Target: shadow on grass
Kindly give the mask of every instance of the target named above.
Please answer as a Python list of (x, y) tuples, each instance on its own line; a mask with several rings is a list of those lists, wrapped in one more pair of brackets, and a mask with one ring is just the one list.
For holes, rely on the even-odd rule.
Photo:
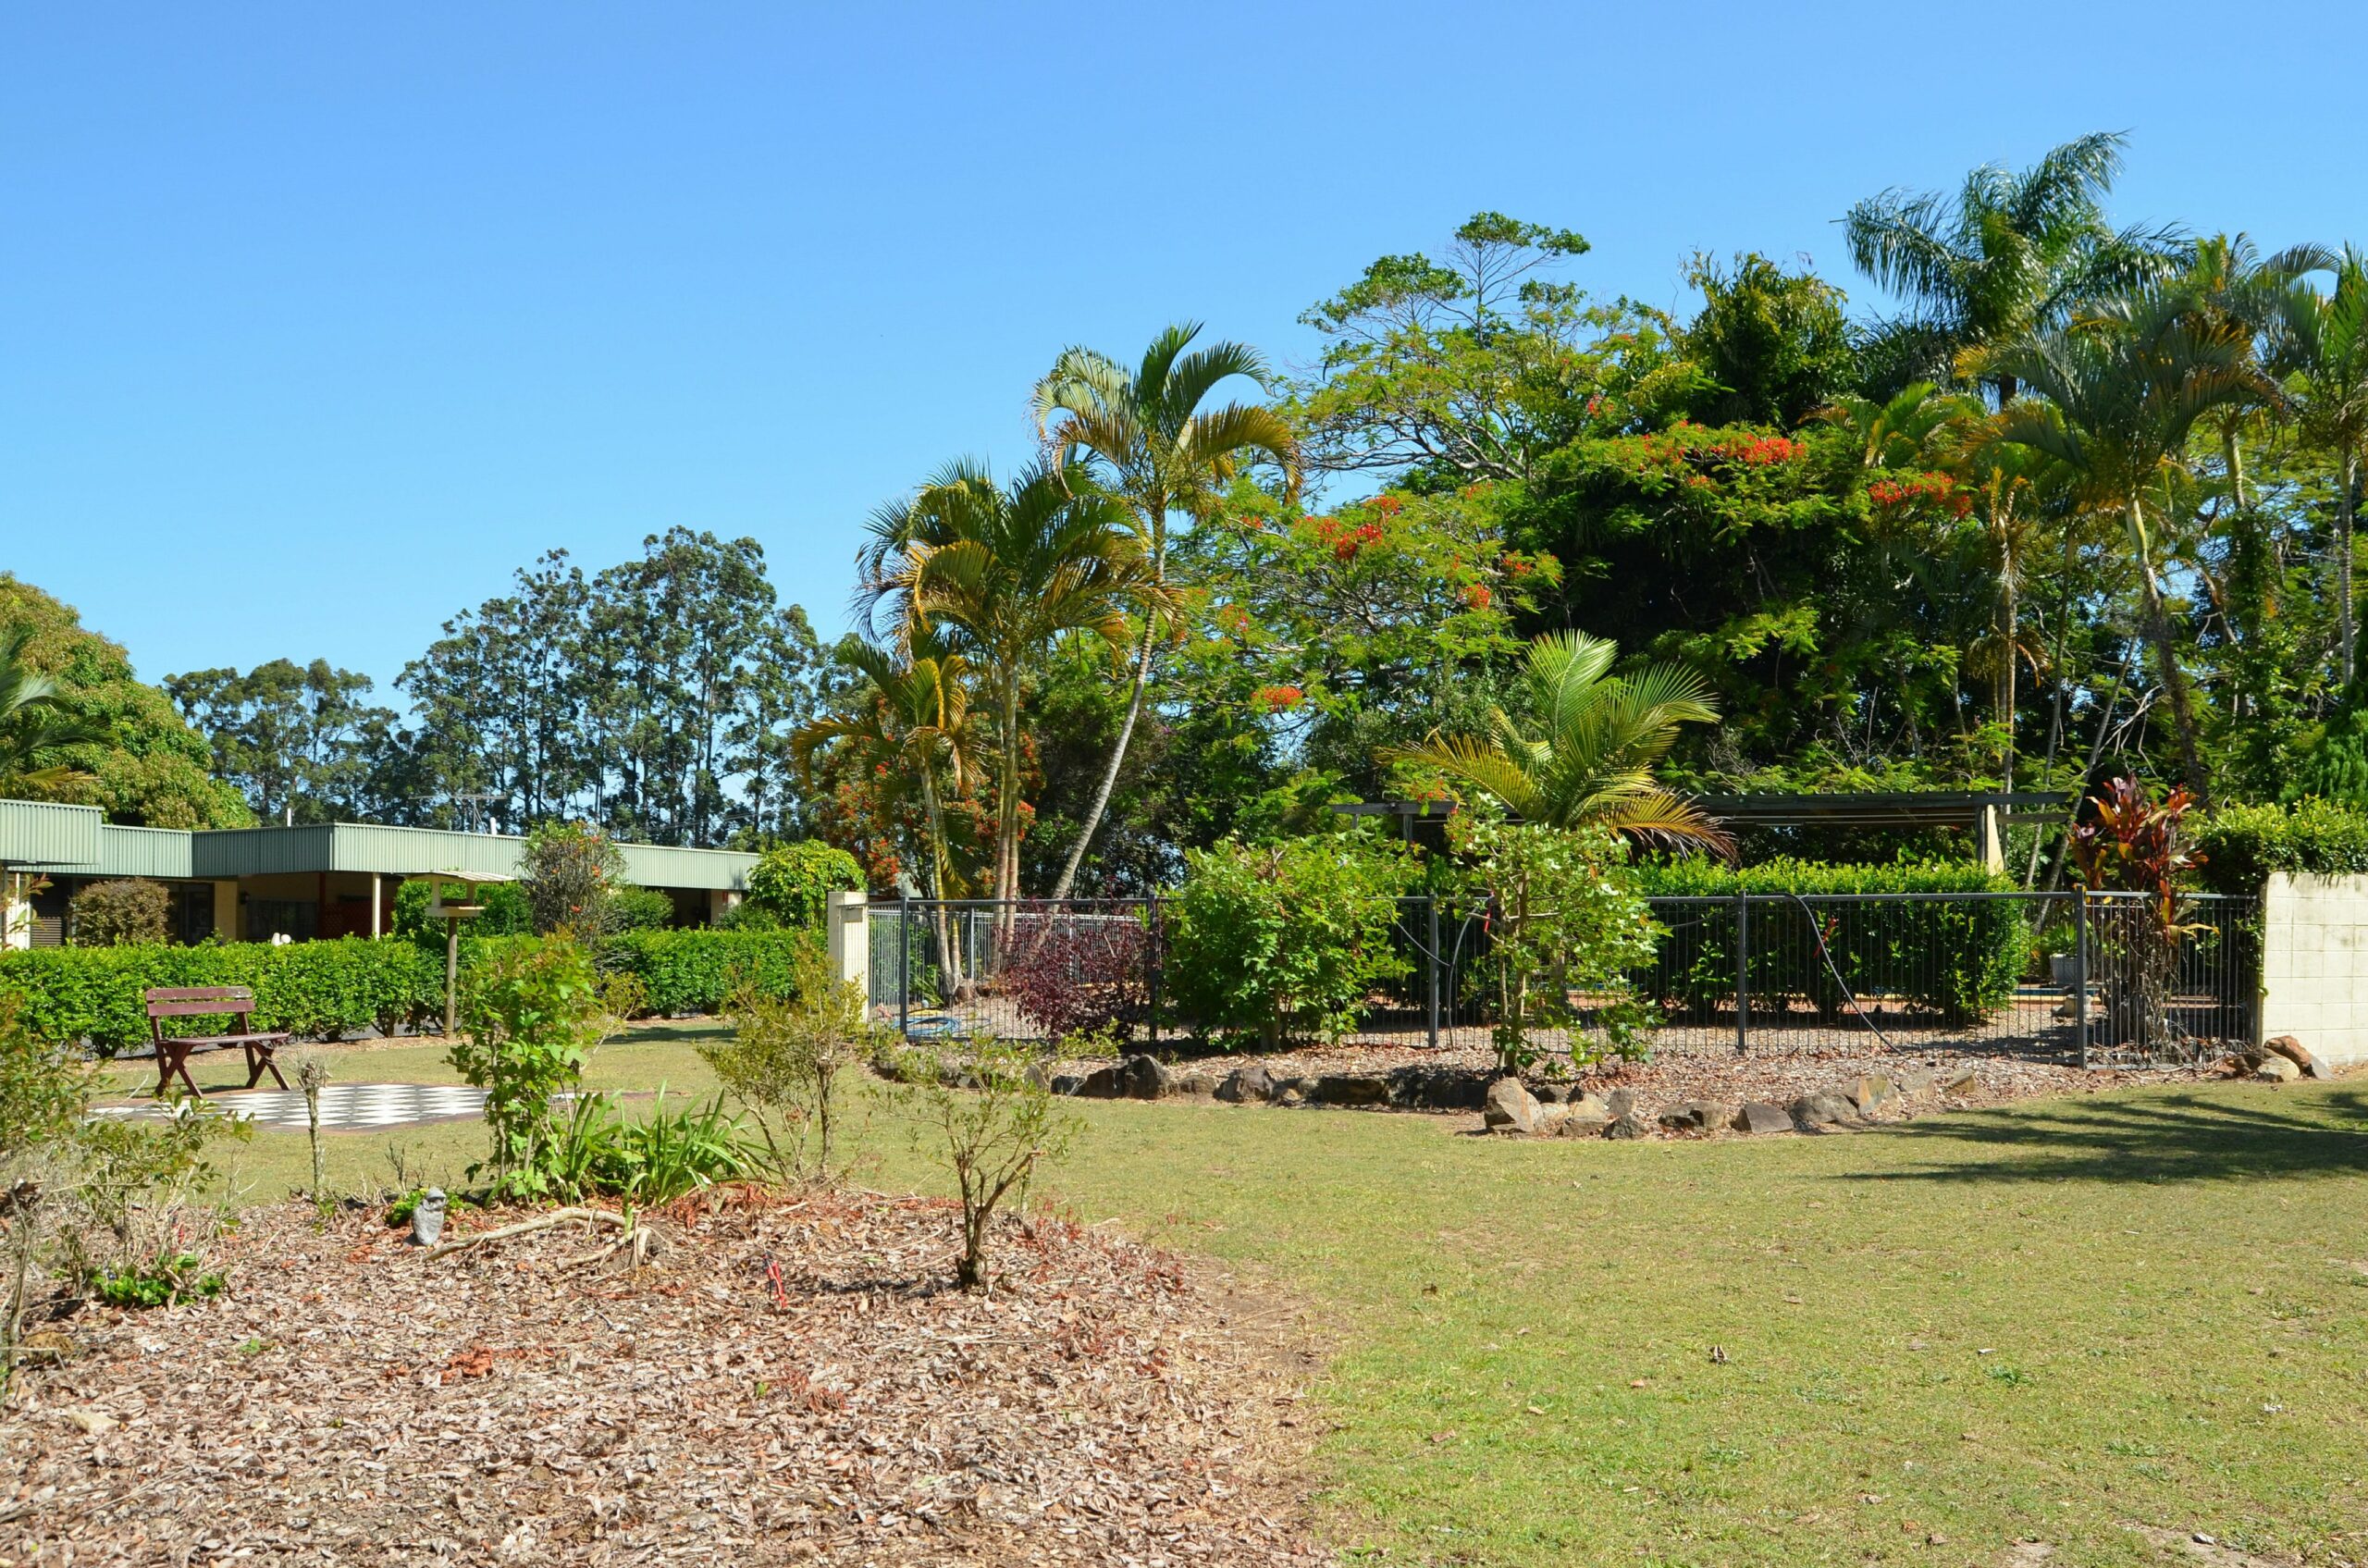
[(2287, 1178), (2368, 1171), (2368, 1093), (2349, 1090), (2280, 1104), (2269, 1094), (2226, 1096), (2182, 1093), (2004, 1106), (1898, 1125), (1877, 1134), (1907, 1157), (1895, 1164), (1851, 1172), (1844, 1179), (1872, 1181), (2088, 1181), (2140, 1183)]

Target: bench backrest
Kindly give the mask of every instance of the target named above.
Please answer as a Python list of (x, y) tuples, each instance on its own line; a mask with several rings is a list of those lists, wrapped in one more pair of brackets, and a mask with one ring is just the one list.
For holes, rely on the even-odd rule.
[(239, 1014), (252, 1014), (254, 1005), (251, 989), (240, 986), (190, 988), (154, 988), (142, 992), (147, 1014), (152, 1019), (167, 1017)]

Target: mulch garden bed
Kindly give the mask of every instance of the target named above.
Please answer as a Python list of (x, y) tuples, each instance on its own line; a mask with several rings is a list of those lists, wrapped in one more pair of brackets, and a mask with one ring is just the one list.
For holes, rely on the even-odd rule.
[[(320, 1218), (299, 1204), (249, 1212), (217, 1251), (230, 1281), (222, 1298), (142, 1313), (84, 1310), (56, 1324), (77, 1343), (64, 1365), (26, 1372), (0, 1419), (0, 1558), (18, 1563), (576, 1563), (714, 1562), (1299, 1564), (1330, 1561), (1313, 1545), (1295, 1470), (1305, 1451), (1296, 1409), (1311, 1360), (1284, 1311), (1255, 1303), (1216, 1275), (1111, 1233), (1049, 1217), (999, 1230), (991, 1295), (964, 1295), (951, 1285), (958, 1216), (944, 1204), (850, 1192), (793, 1195), (732, 1189), (720, 1202), (678, 1206), (656, 1224), (668, 1244), (640, 1271), (575, 1261), (598, 1248), (576, 1228), (549, 1230), (429, 1261), (368, 1212)], [(471, 1229), (516, 1216), (468, 1216)]]

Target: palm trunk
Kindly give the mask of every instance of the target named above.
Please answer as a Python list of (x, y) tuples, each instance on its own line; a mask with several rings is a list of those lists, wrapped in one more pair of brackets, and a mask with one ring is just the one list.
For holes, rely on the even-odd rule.
[(1018, 896), (1018, 685), (1017, 670), (1006, 670), (1001, 703), (1002, 744), (998, 786), (997, 859), (996, 881), (998, 951), (1007, 945), (1016, 911), (1014, 906)]
[(2360, 465), (2357, 452), (2347, 453), (2338, 504), (2338, 532), (2336, 566), (2339, 636), (2339, 664), (2343, 685), (2348, 695), (2354, 679), (2356, 634), (2353, 579), (2353, 543)]
[[(947, 851), (942, 808), (929, 765), (925, 761), (921, 778), (926, 813), (931, 839), (930, 861), (931, 893), (934, 908), (932, 922), (939, 943), (943, 1001), (950, 1004), (959, 994), (963, 982), (959, 950), (956, 942), (955, 918), (946, 907), (947, 877)], [(900, 940), (909, 941), (909, 933), (900, 932)]]
[(2016, 671), (2017, 594), (2011, 537), (2001, 529), (2000, 598), (1997, 614), (1997, 629), (2002, 647), (2002, 668), (1993, 697), (1995, 711), (2004, 729), (2003, 773), (2004, 788), (2011, 793), (2014, 786)]
[(2128, 501), (2131, 539), (2139, 560), (2147, 639), (2153, 644), (2180, 753), (2184, 779), (2200, 806), (2210, 806), (2209, 781), (2204, 766), (2191, 692), (2176, 646), (2176, 636), (2151, 557), (2140, 500), (2134, 493)]
[(1050, 897), (1056, 901), (1067, 898), (1087, 848), (1104, 812), (1125, 759), (1144, 702), (1152, 669), (1157, 627), (1155, 617), (1146, 616), (1142, 639), (1139, 649), (1128, 708), (1108, 762), (1084, 821)]

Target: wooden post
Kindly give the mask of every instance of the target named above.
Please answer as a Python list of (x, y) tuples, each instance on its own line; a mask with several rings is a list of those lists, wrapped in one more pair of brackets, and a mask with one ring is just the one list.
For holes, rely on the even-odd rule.
[(457, 944), (458, 918), (447, 915), (448, 932), (447, 970), (447, 991), (444, 1019), (444, 1034), (448, 1040), (453, 1037), (456, 1025)]
[(370, 935), (375, 940), (380, 937), (383, 933), (381, 905), (381, 875), (375, 872), (370, 875)]

